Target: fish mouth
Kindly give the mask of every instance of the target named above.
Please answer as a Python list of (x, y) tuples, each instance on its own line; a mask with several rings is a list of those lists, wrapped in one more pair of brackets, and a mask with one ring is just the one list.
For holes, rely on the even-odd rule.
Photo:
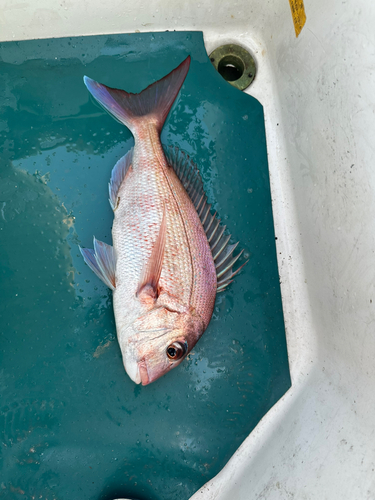
[(137, 384), (140, 384), (142, 380), (141, 377), (139, 367), (137, 362), (131, 360), (127, 360), (124, 364), (125, 368), (126, 371), (131, 380)]
[(140, 380), (143, 386), (148, 385), (151, 381), (148, 374), (147, 365), (145, 361), (143, 360), (139, 362), (138, 363), (138, 371), (140, 378)]
[(125, 369), (127, 373), (131, 380), (137, 384), (147, 385), (152, 382), (152, 377), (150, 377), (147, 367), (147, 364), (145, 360), (138, 361), (134, 360), (128, 360), (124, 363), (125, 365)]

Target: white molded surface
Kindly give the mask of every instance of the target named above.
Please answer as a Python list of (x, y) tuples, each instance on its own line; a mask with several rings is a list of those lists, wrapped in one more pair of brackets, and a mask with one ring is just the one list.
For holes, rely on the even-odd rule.
[(8, 40), (141, 31), (184, 30), (203, 30), (208, 53), (222, 43), (236, 42), (251, 50), (257, 61), (258, 75), (248, 91), (264, 105), (279, 266), (293, 387), (263, 419), (221, 472), (193, 496), (194, 500), (294, 499), (361, 500), (375, 498), (375, 208), (375, 4), (370, 0), (305, 0), (307, 22), (296, 40), (288, 0), (236, 0), (229, 2), (187, 0), (114, 0), (110, 3), (97, 0), (37, 0), (19, 3), (13, 0), (0, 0), (0, 40)]

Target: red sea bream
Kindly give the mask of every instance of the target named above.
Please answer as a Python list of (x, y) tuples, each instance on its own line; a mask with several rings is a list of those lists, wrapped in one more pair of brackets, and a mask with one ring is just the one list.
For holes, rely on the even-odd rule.
[(213, 311), (216, 294), (227, 286), (238, 271), (232, 273), (232, 266), (241, 254), (233, 258), (234, 245), (228, 245), (229, 239), (215, 214), (211, 214), (198, 169), (186, 154), (173, 147), (165, 152), (160, 141), (160, 135), (164, 122), (188, 72), (190, 61), (189, 57), (172, 72), (140, 93), (134, 94), (105, 86), (85, 77), (84, 81), (91, 94), (107, 111), (130, 129), (135, 139), (134, 148), (118, 161), (113, 170), (109, 186), (110, 202), (114, 212), (114, 220), (112, 232), (113, 247), (94, 239), (94, 250), (80, 248), (85, 261), (113, 292), (113, 302), (117, 333), (125, 368), (130, 378), (136, 383), (149, 384), (179, 364), (194, 346), (209, 324)]

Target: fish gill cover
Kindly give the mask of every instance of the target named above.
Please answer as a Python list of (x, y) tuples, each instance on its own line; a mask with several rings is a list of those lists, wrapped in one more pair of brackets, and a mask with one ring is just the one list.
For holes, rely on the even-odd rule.
[[(260, 419), (290, 386), (290, 381), (276, 257), (262, 105), (253, 98), (233, 88), (218, 75), (209, 61), (200, 32), (166, 32), (0, 43), (0, 250), (1, 284), (0, 324), (1, 346), (0, 383), (0, 420), (1, 426), (0, 497), (107, 499), (132, 496), (142, 499), (187, 499), (204, 483), (218, 473)], [(93, 275), (82, 259), (78, 247), (91, 241), (93, 235), (110, 245), (113, 214), (109, 204), (107, 186), (113, 165), (133, 146), (132, 134), (95, 104), (81, 81), (85, 73), (114, 87), (137, 93), (175, 68), (189, 54), (192, 59), (189, 74), (160, 135), (164, 146), (178, 146), (198, 164), (209, 201), (230, 229), (234, 241), (240, 240), (249, 262), (230, 288), (217, 296), (213, 317), (207, 330), (183, 364), (149, 386), (136, 386), (125, 374), (116, 337), (110, 290)]]

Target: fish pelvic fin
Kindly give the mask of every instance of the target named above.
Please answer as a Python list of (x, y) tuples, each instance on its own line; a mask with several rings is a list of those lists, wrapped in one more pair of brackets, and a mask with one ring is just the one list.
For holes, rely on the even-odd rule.
[(97, 82), (84, 75), (84, 82), (87, 88), (92, 95), (107, 111), (130, 129), (133, 135), (141, 118), (148, 116), (155, 124), (159, 132), (161, 132), (162, 127), (184, 81), (188, 71), (190, 63), (190, 56), (188, 56), (180, 65), (167, 75), (160, 80), (152, 84), (138, 94), (129, 93), (123, 90), (111, 88), (103, 84)]
[(144, 299), (149, 300), (151, 297), (152, 301), (156, 300), (159, 294), (159, 287), (158, 287), (162, 269), (165, 248), (167, 223), (166, 222), (166, 211), (164, 205), (163, 216), (158, 236), (156, 240), (149, 260), (144, 267), (137, 293), (137, 295), (141, 300)]
[(113, 290), (116, 288), (115, 272), (116, 266), (116, 258), (113, 246), (107, 244), (98, 240), (94, 236), (94, 250), (86, 248), (79, 248), (85, 262), (90, 268), (107, 286)]

